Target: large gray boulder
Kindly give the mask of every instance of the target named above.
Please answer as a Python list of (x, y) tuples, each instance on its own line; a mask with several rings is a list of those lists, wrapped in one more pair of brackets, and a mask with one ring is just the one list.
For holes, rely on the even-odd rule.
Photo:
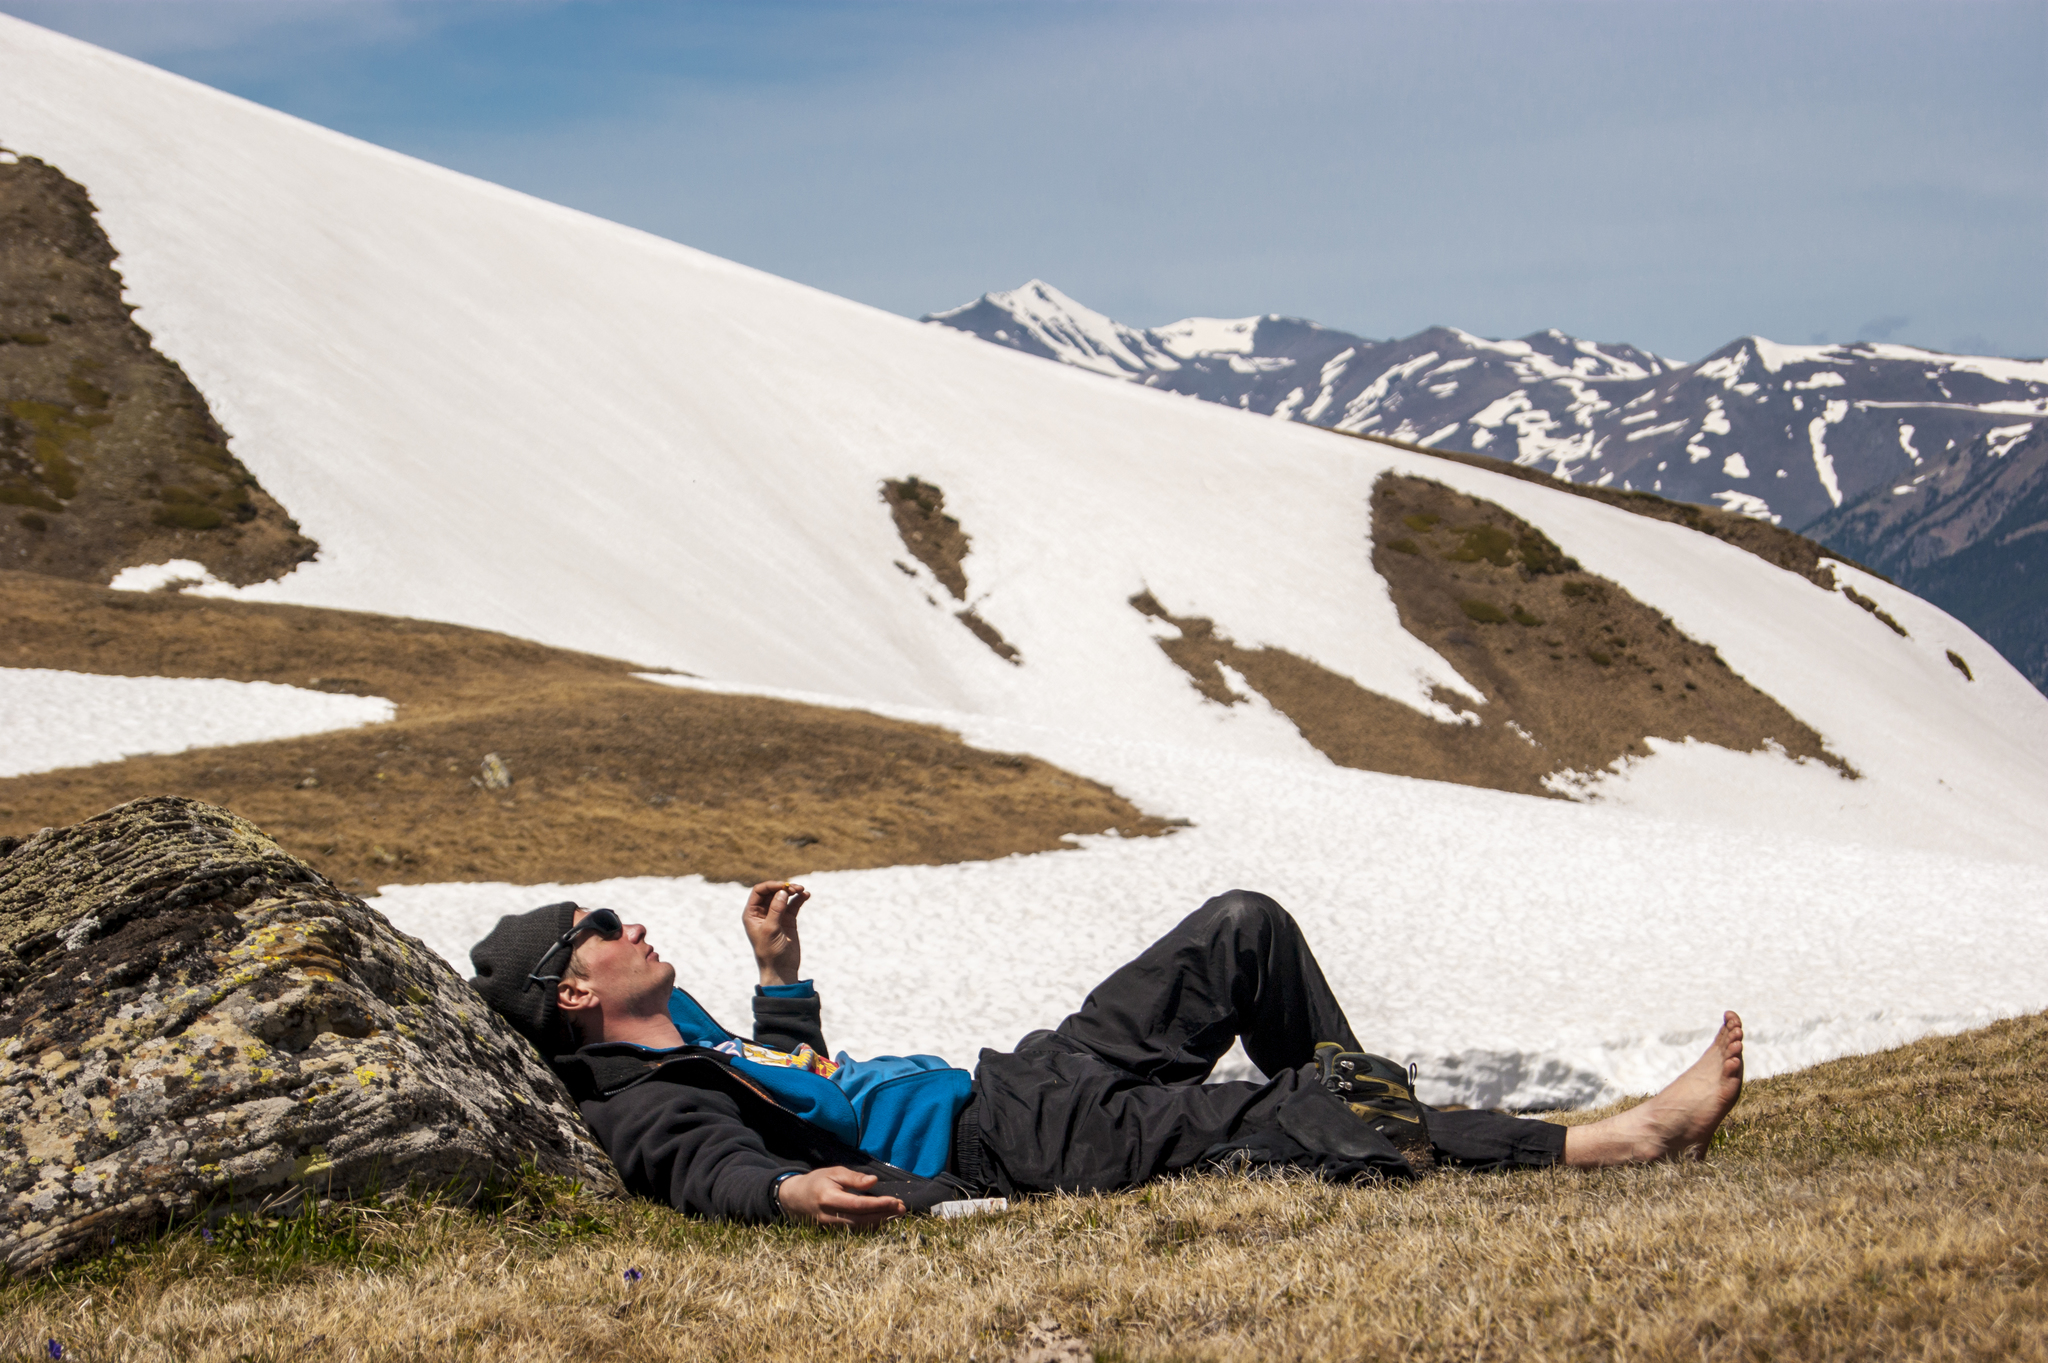
[(69, 828), (45, 830), (22, 843), (0, 839), (0, 1262), (32, 1271), (160, 1223), (214, 1209), (360, 1196), (430, 1185), (466, 1192), (528, 1163), (606, 1194), (623, 1192), (614, 1168), (589, 1135), (566, 1092), (538, 1056), (433, 952), (281, 849), (246, 819), (196, 801), (162, 796), (130, 803)]

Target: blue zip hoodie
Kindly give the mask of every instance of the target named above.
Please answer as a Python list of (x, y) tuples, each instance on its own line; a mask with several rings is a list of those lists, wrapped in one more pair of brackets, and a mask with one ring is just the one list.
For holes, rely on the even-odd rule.
[[(972, 1075), (932, 1055), (884, 1056), (855, 1061), (842, 1051), (835, 1058), (839, 1069), (829, 1078), (802, 1068), (763, 1064), (736, 1056), (732, 1065), (789, 1111), (824, 1128), (867, 1153), (927, 1179), (944, 1171), (950, 1158), (954, 1124), (970, 1095)], [(741, 1039), (721, 1025), (691, 996), (679, 988), (672, 990), (667, 1012), (686, 1044), (710, 1048)], [(814, 984), (807, 980), (788, 986), (759, 986), (763, 996), (790, 998), (814, 998)]]

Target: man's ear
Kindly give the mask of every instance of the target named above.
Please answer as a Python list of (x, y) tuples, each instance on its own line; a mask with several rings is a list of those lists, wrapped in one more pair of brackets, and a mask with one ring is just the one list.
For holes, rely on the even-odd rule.
[(597, 1008), (600, 1002), (598, 995), (589, 989), (587, 980), (572, 976), (564, 976), (556, 985), (558, 1009), (565, 1015), (574, 1015)]

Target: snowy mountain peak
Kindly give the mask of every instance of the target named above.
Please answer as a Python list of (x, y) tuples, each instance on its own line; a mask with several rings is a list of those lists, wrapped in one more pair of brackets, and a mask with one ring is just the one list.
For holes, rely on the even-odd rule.
[(1630, 345), (1585, 341), (1555, 328), (1499, 341), (1451, 327), (1433, 327), (1402, 339), (1375, 341), (1293, 318), (1192, 319), (1140, 331), (1093, 311), (1039, 280), (926, 319), (1105, 374), (1292, 421), (1496, 457), (1569, 479), (1714, 505), (1800, 529), (1873, 491), (1907, 483), (1925, 458), (1965, 448), (1995, 430), (2006, 440), (2024, 438), (2035, 419), (2048, 419), (2048, 361), (1945, 355), (1887, 342), (1787, 345), (1757, 336), (1742, 337), (1695, 364), (1680, 363)]
[(996, 343), (1115, 377), (1178, 369), (1178, 362), (1145, 332), (1126, 326), (1082, 305), (1048, 283), (1034, 278), (1018, 289), (988, 293), (972, 303), (922, 319), (973, 332)]
[[(991, 292), (961, 307), (926, 315), (922, 320), (968, 331), (992, 342), (1115, 377), (1145, 379), (1181, 370), (1183, 361), (1253, 355), (1262, 349), (1261, 334), (1271, 323), (1290, 333), (1322, 333), (1325, 329), (1312, 322), (1270, 314), (1236, 318), (1190, 317), (1149, 329), (1131, 327), (1083, 305), (1045, 281), (1035, 278), (1015, 290)], [(1254, 366), (1240, 372), (1262, 372)]]

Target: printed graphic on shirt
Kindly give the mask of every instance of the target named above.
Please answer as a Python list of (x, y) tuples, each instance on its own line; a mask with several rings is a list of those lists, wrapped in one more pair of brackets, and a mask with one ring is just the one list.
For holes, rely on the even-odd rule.
[(829, 1079), (835, 1075), (840, 1067), (836, 1062), (816, 1052), (806, 1044), (802, 1044), (793, 1052), (784, 1052), (739, 1039), (730, 1039), (717, 1044), (713, 1049), (735, 1057), (766, 1065), (803, 1069)]

